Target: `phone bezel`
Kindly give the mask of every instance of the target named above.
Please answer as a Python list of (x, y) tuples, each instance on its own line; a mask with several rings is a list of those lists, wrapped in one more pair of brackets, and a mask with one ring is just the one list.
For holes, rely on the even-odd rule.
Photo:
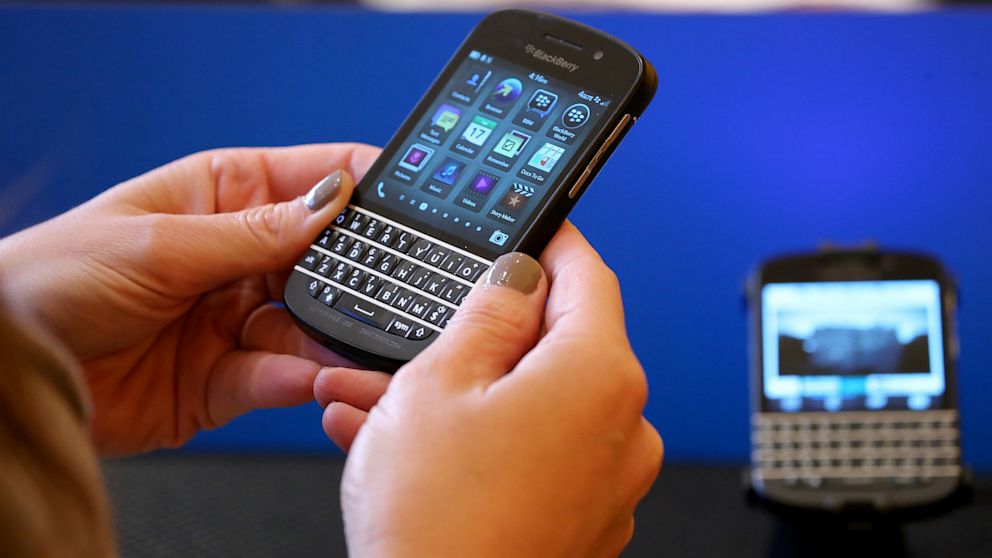
[[(767, 261), (752, 275), (747, 288), (750, 329), (752, 408), (754, 412), (798, 414), (817, 411), (802, 410), (789, 412), (771, 409), (764, 392), (762, 325), (762, 290), (766, 284), (776, 283), (906, 280), (934, 280), (938, 283), (940, 301), (945, 387), (938, 409), (957, 409), (956, 369), (957, 351), (956, 343), (955, 316), (957, 301), (954, 281), (937, 259), (919, 253), (866, 250), (851, 250), (797, 254), (777, 257)], [(884, 409), (862, 409), (836, 412), (861, 412), (884, 413), (892, 410)]]
[[(546, 14), (524, 10), (513, 9), (493, 13), (482, 20), (460, 46), (384, 148), (383, 152), (356, 187), (352, 202), (414, 229), (419, 230), (488, 260), (508, 252), (523, 251), (535, 256), (550, 239), (580, 195), (569, 197), (569, 191), (607, 138), (627, 113), (637, 118), (653, 96), (657, 81), (653, 70), (640, 54), (622, 42), (606, 34), (574, 22)], [(503, 247), (488, 247), (422, 223), (415, 216), (379, 203), (372, 197), (363, 200), (362, 190), (371, 187), (371, 182), (382, 174), (391, 159), (415, 133), (416, 126), (437, 99), (442, 96), (457, 69), (473, 49), (531, 69), (548, 77), (595, 91), (614, 100), (581, 143), (575, 145), (575, 155), (549, 190), (547, 198), (536, 208), (511, 241)], [(552, 64), (536, 63), (523, 49), (528, 43), (538, 45), (549, 53), (562, 56), (580, 65), (574, 73)], [(581, 51), (555, 44), (546, 39), (547, 33), (584, 46)], [(619, 137), (600, 158), (586, 179), (588, 184), (619, 142)], [(592, 58), (595, 51), (604, 53), (600, 59)]]

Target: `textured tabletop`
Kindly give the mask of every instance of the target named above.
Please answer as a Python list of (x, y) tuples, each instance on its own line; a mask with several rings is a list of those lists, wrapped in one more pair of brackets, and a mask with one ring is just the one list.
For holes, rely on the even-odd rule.
[[(344, 460), (331, 457), (195, 456), (152, 456), (104, 463), (115, 509), (123, 558), (194, 557), (250, 557), (345, 556), (338, 488)], [(665, 467), (659, 480), (636, 514), (637, 532), (624, 557), (747, 557), (826, 556), (833, 558), (906, 556), (935, 558), (992, 556), (992, 478), (979, 478), (973, 502), (967, 507), (938, 518), (912, 523), (904, 529), (904, 539), (890, 533), (867, 533), (810, 535), (775, 522), (762, 511), (749, 508), (742, 495), (738, 467), (673, 465)]]

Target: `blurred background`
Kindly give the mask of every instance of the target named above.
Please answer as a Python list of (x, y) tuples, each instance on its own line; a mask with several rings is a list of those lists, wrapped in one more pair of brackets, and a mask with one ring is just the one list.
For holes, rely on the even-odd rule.
[[(733, 472), (749, 458), (747, 333), (742, 290), (746, 275), (765, 257), (831, 242), (851, 245), (870, 239), (885, 247), (923, 250), (939, 257), (957, 277), (961, 288), (959, 385), (965, 462), (992, 473), (992, 265), (986, 245), (992, 235), (992, 16), (982, 4), (904, 0), (787, 1), (783, 0), (638, 0), (597, 2), (559, 1), (525, 4), (562, 14), (620, 37), (651, 59), (660, 74), (659, 94), (571, 215), (621, 279), (631, 340), (649, 376), (651, 395), (645, 413), (665, 438), (668, 467), (711, 465)], [(482, 13), (509, 3), (465, 0), (372, 0), (361, 2), (0, 3), (0, 236), (63, 212), (122, 180), (192, 152), (213, 147), (351, 141), (384, 144)], [(199, 437), (168, 459), (249, 454), (273, 456), (340, 455), (320, 431), (320, 407), (312, 404), (289, 410), (259, 411)], [(127, 495), (149, 490), (143, 462), (110, 477), (133, 521), (143, 513)], [(726, 503), (741, 500), (735, 472), (720, 476)], [(732, 538), (724, 550), (741, 556)]]

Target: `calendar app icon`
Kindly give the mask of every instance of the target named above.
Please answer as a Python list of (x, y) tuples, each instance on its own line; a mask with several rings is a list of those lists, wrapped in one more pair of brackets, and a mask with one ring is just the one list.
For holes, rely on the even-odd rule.
[(461, 137), (466, 141), (477, 146), (482, 146), (497, 126), (496, 122), (481, 116), (476, 115), (471, 122), (465, 129)]

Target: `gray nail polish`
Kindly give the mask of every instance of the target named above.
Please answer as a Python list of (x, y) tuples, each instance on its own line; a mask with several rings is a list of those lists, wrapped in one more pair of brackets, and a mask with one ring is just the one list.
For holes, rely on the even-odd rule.
[(531, 257), (525, 254), (517, 252), (513, 252), (501, 256), (496, 260), (486, 276), (485, 284), (508, 287), (523, 294), (529, 294), (535, 291), (542, 275), (542, 269), (539, 263)]
[(312, 212), (318, 211), (325, 206), (328, 202), (336, 197), (340, 190), (342, 174), (338, 169), (324, 178), (311, 188), (304, 198), (304, 202), (308, 209)]

